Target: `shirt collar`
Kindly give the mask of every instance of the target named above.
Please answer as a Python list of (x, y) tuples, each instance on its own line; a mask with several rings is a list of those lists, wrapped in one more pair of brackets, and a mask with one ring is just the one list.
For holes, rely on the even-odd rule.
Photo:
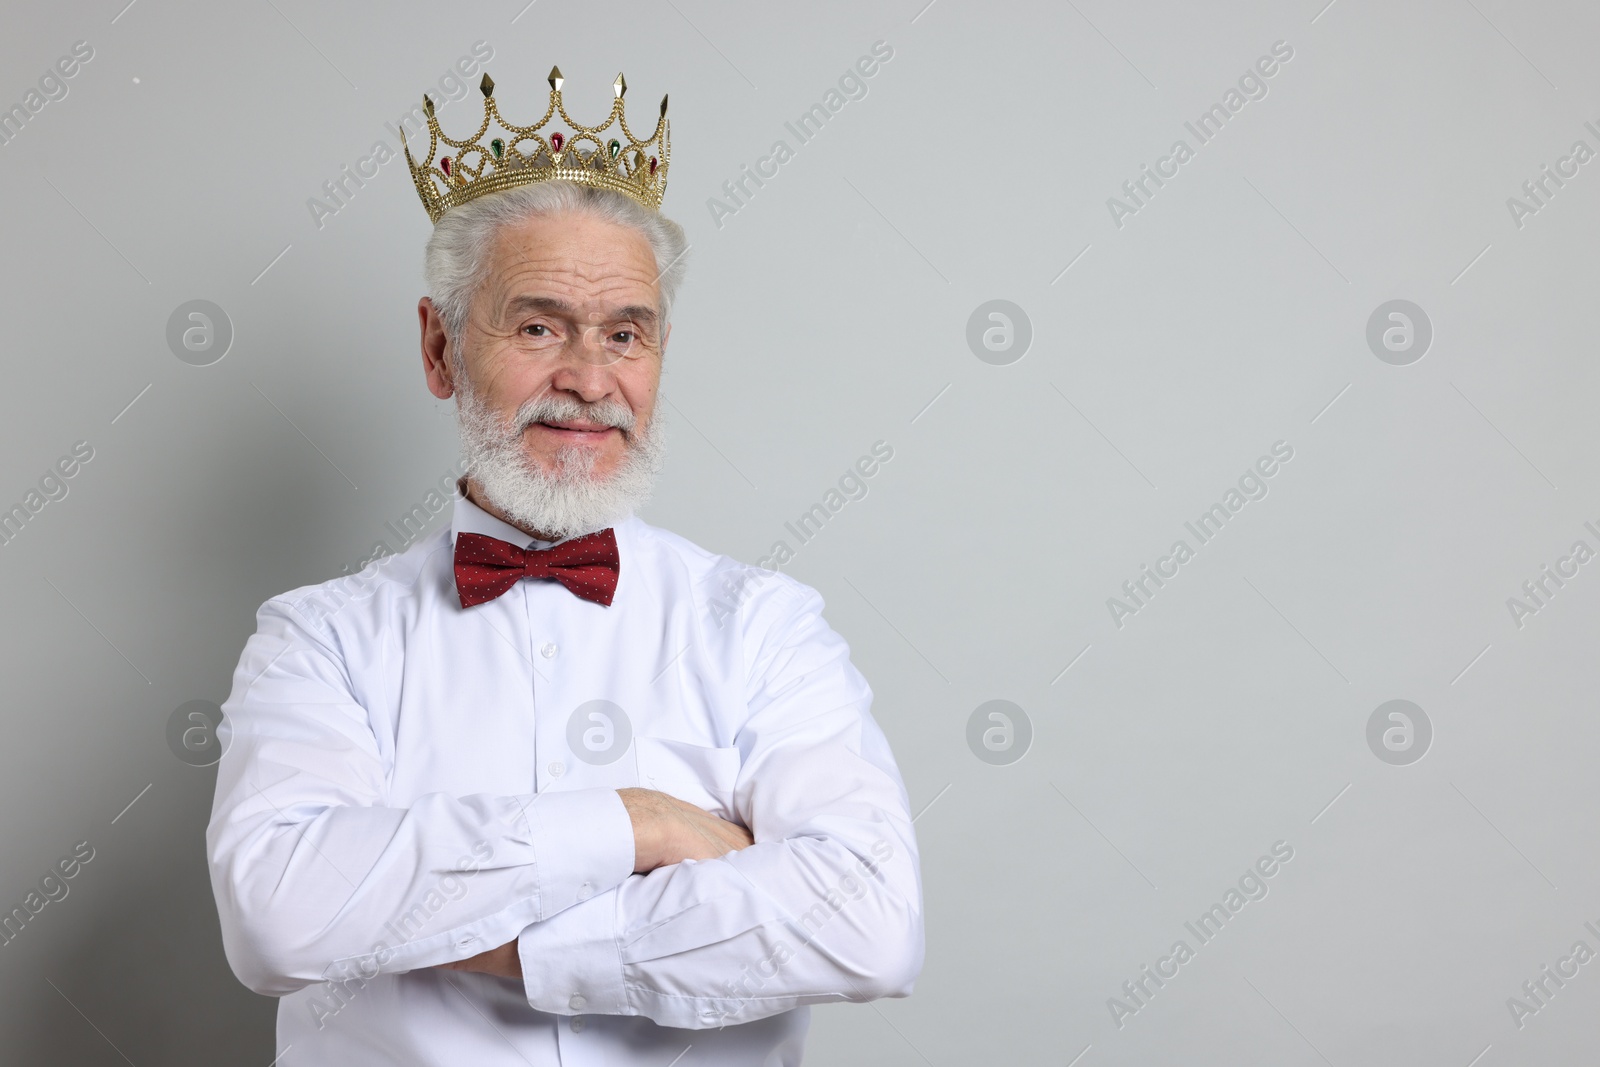
[[(546, 548), (558, 542), (545, 541), (532, 537), (522, 530), (490, 514), (468, 499), (464, 492), (464, 480), (457, 483), (451, 530), (452, 545), (460, 533), (467, 532), (484, 535), (526, 548)], [(635, 520), (632, 511), (612, 525), (619, 536)]]

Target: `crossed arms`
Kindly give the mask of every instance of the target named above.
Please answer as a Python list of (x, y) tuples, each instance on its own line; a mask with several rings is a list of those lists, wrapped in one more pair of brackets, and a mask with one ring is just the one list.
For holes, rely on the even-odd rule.
[(227, 956), (240, 980), (259, 993), (282, 996), (314, 983), (447, 967), (521, 978), (531, 1008), (572, 1015), (574, 991), (582, 991), (583, 1013), (642, 1015), (664, 1025), (699, 1028), (746, 1022), (809, 1003), (907, 995), (923, 959), (920, 881), (905, 794), (883, 735), (866, 711), (871, 695), (840, 640), (820, 618), (820, 598), (807, 590), (757, 642), (747, 694), (750, 713), (737, 738), (742, 756), (734, 803), (741, 826), (654, 789), (577, 789), (510, 796), (427, 794), (405, 807), (385, 806), (387, 771), (366, 710), (355, 700), (334, 639), (280, 600), (267, 603), (241, 662), (226, 710), (233, 737), (220, 768), (208, 849)]

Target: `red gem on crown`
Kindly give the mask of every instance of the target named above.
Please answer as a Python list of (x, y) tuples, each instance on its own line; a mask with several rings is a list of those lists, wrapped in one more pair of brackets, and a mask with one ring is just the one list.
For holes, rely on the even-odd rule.
[(564, 136), (559, 132), (555, 132), (550, 135), (550, 143), (553, 149), (558, 152), (562, 149), (564, 142)]

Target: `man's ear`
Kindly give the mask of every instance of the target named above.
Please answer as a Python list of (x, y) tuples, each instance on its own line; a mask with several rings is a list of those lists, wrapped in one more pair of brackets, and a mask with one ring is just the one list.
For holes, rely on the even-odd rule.
[(418, 305), (419, 324), (421, 335), (421, 350), (428, 388), (438, 399), (448, 399), (454, 394), (453, 369), (451, 358), (451, 342), (445, 330), (442, 318), (429, 297), (422, 297)]

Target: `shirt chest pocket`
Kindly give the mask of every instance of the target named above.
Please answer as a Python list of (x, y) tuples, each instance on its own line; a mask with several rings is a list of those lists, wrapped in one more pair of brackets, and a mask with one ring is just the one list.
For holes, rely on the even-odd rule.
[(739, 749), (732, 747), (710, 747), (641, 735), (634, 740), (639, 783), (642, 787), (657, 790), (693, 804), (724, 819), (741, 823), (734, 806), (734, 793), (742, 760)]

